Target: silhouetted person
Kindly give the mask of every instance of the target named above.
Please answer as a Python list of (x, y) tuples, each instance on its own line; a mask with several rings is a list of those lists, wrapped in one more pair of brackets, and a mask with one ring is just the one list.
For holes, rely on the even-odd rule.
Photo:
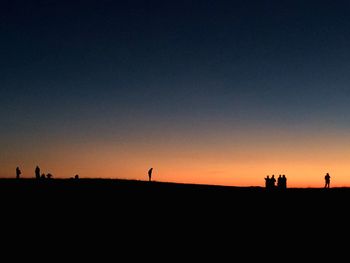
[(36, 165), (35, 171), (35, 175), (36, 179), (40, 179), (40, 168), (37, 166)]
[(325, 186), (323, 187), (328, 188), (330, 187), (330, 177), (329, 173), (326, 173), (325, 178)]
[(46, 179), (46, 177), (45, 173), (42, 173), (40, 178), (42, 179)]
[(150, 168), (148, 171), (149, 182), (150, 180), (151, 182), (152, 177), (151, 179), (152, 176), (153, 168)]
[(276, 180), (274, 175), (272, 175), (272, 177), (270, 179), (270, 187), (271, 189), (275, 188)]
[(77, 173), (74, 178), (75, 179), (79, 179), (79, 175)]
[(277, 179), (277, 187), (280, 189), (284, 188), (283, 187), (283, 182), (282, 175), (280, 174)]
[(282, 188), (285, 189), (287, 188), (287, 179), (285, 175), (283, 173), (282, 177), (281, 181), (282, 179)]
[(270, 180), (271, 180), (268, 174), (267, 177), (263, 178), (265, 179), (265, 188), (268, 189), (270, 188)]
[(21, 174), (21, 171), (19, 167), (16, 167), (16, 178), (19, 179)]

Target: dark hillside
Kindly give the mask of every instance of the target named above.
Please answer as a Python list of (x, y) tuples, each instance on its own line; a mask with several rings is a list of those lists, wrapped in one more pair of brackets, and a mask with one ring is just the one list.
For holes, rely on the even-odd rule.
[[(119, 254), (112, 253), (117, 245), (120, 253), (126, 253), (124, 249), (161, 249), (174, 256), (185, 253), (204, 253), (213, 250), (219, 251), (223, 249), (226, 256), (232, 252), (253, 258), (258, 249), (267, 249), (272, 245), (276, 250), (280, 245), (288, 253), (295, 255), (309, 253), (313, 256), (310, 247), (332, 240), (332, 245), (341, 243), (339, 237), (346, 235), (349, 228), (348, 204), (350, 199), (350, 188), (312, 189), (286, 189), (282, 191), (269, 191), (260, 187), (236, 187), (123, 180), (95, 179), (54, 179), (45, 181), (2, 179), (0, 183), (1, 217), (3, 229), (2, 236), (8, 244), (16, 245), (20, 236), (22, 244), (31, 244), (37, 238), (40, 245), (57, 246), (65, 245), (71, 248), (83, 244), (90, 247), (111, 247), (107, 254), (118, 258)], [(133, 259), (137, 253), (126, 254)], [(146, 257), (153, 258), (148, 253)]]
[(74, 213), (98, 210), (102, 213), (127, 212), (135, 213), (142, 212), (146, 214), (155, 213), (171, 213), (195, 216), (202, 213), (243, 216), (258, 215), (263, 217), (289, 215), (287, 216), (300, 215), (311, 217), (322, 215), (331, 215), (343, 211), (347, 206), (350, 199), (350, 188), (332, 188), (328, 189), (316, 188), (292, 188), (284, 190), (269, 190), (259, 187), (241, 187), (171, 183), (110, 179), (54, 179), (42, 181), (37, 181), (33, 179), (0, 179), (0, 196), (4, 207), (11, 209), (35, 209), (49, 211), (55, 211), (63, 214), (69, 210)]

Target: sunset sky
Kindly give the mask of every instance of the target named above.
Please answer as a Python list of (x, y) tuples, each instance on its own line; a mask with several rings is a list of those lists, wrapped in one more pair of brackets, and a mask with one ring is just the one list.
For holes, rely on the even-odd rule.
[(0, 177), (15, 177), (16, 165), (21, 168), (24, 177), (34, 177), (34, 168), (39, 165), (43, 173), (52, 173), (57, 179), (75, 176), (148, 180), (147, 171), (153, 166), (153, 179), (157, 181), (240, 186), (263, 186), (267, 175), (286, 174), (288, 187), (324, 187), (324, 174), (331, 174), (331, 187), (350, 186), (350, 1), (265, 1), (177, 0), (161, 1), (63, 0), (31, 1), (5, 0), (0, 2), (0, 121)]

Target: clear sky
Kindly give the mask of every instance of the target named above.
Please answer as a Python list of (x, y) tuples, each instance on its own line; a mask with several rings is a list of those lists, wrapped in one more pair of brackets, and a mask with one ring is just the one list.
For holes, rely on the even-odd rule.
[(162, 181), (247, 186), (263, 186), (266, 175), (286, 174), (289, 187), (323, 187), (325, 173), (330, 172), (332, 186), (350, 186), (350, 1), (253, 1), (187, 0), (151, 1), (64, 0), (30, 1), (6, 0), (0, 2), (0, 106), (0, 177), (15, 177), (15, 167), (20, 165), (24, 177), (34, 177), (34, 167), (39, 164), (43, 172), (51, 173), (56, 177), (98, 177), (148, 180), (147, 171), (153, 166), (153, 180)]

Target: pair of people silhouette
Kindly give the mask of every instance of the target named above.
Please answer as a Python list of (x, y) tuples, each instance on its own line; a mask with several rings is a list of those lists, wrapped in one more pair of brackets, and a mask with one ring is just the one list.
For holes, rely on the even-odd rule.
[(265, 188), (267, 189), (271, 189), (275, 188), (276, 179), (274, 175), (271, 176), (271, 178), (268, 174), (266, 178), (265, 176)]
[(277, 179), (277, 187), (280, 189), (286, 189), (287, 187), (287, 179), (285, 175), (283, 174), (284, 175), (279, 175), (279, 177)]

